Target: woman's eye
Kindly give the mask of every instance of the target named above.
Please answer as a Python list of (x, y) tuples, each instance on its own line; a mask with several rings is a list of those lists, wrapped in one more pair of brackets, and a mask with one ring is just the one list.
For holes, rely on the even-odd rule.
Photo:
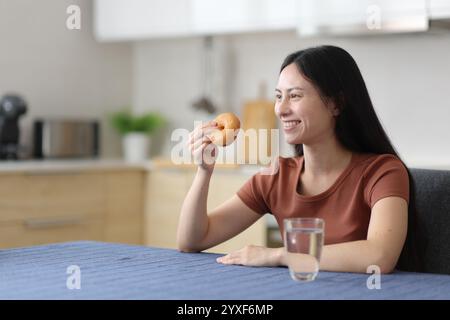
[(277, 100), (281, 100), (281, 95), (277, 95), (275, 96)]
[(301, 96), (297, 94), (291, 94), (290, 97), (291, 99), (300, 98)]

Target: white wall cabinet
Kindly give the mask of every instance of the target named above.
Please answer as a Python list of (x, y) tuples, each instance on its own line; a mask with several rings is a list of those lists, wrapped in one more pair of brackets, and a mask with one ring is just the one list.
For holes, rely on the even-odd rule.
[(329, 34), (362, 34), (424, 31), (428, 29), (428, 23), (427, 4), (425, 0), (361, 0), (357, 1), (349, 0), (342, 0), (338, 1), (330, 0), (300, 0), (298, 4), (298, 34), (306, 36), (310, 35)]
[(94, 7), (95, 11), (94, 16), (95, 35), (98, 41), (116, 41), (203, 35), (289, 29), (294, 30), (297, 24), (296, 17), (296, 5), (299, 0), (180, 0), (95, 0)]
[(429, 3), (429, 10), (430, 18), (433, 19), (449, 19), (450, 17), (450, 1), (448, 0), (429, 0), (428, 5)]
[(230, 33), (288, 30), (297, 30), (300, 35), (305, 36), (325, 34), (362, 34), (427, 31), (430, 19), (445, 19), (450, 17), (450, 1), (444, 0), (335, 0), (95, 0), (95, 12), (94, 16), (95, 36), (100, 41), (113, 41), (223, 34)]
[(94, 5), (94, 29), (95, 37), (100, 41), (117, 41), (180, 36), (186, 36), (190, 31), (190, 0), (95, 0)]
[(288, 29), (294, 30), (296, 26), (296, 10), (297, 0), (284, 0), (282, 1), (270, 0), (192, 0), (191, 6), (192, 28), (194, 34), (223, 33), (266, 31)]

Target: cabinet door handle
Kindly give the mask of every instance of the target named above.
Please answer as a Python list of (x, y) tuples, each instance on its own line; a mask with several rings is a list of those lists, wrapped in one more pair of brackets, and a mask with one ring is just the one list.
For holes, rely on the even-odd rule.
[(50, 170), (48, 169), (44, 169), (42, 170), (30, 171), (26, 171), (24, 174), (27, 176), (54, 176), (77, 175), (81, 175), (81, 172), (72, 170), (72, 171), (67, 170), (63, 169), (59, 170), (59, 169)]
[(32, 219), (28, 219), (24, 220), (24, 224), (26, 228), (31, 229), (40, 229), (53, 228), (69, 226), (78, 225), (83, 223), (84, 219), (80, 217), (66, 217), (64, 218), (54, 218)]

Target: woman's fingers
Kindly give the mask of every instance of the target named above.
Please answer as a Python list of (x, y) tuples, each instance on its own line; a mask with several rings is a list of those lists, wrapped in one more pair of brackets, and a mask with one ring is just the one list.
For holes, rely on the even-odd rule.
[(204, 141), (200, 146), (195, 149), (194, 149), (193, 153), (194, 161), (195, 164), (200, 165), (204, 164), (205, 160), (204, 154), (204, 150), (207, 145), (206, 141), (205, 143)]
[(193, 143), (200, 138), (207, 134), (208, 134), (213, 131), (218, 129), (217, 123), (213, 121), (211, 121), (194, 129), (194, 131), (190, 133), (189, 142), (189, 143)]
[(203, 137), (207, 136), (213, 132), (219, 129), (216, 128), (218, 127), (208, 127), (199, 130), (193, 133), (192, 137), (190, 139), (190, 143), (194, 143), (198, 140), (203, 138)]
[(203, 157), (204, 150), (209, 143), (210, 142), (202, 142), (195, 148), (193, 148), (193, 152), (191, 153), (195, 156), (193, 157), (196, 158), (202, 159)]
[(223, 256), (216, 259), (217, 262), (220, 263), (226, 264), (230, 259), (228, 255), (224, 256)]
[(240, 256), (238, 253), (234, 253), (232, 254), (228, 254), (228, 255), (217, 258), (216, 260), (218, 263), (227, 264), (240, 264)]
[(218, 125), (219, 124), (215, 121), (210, 121), (208, 122), (201, 127), (204, 128), (211, 126), (209, 127), (214, 127)]
[(210, 134), (217, 130), (217, 128), (208, 128), (206, 129), (202, 129), (199, 134), (198, 132), (194, 137), (196, 138), (191, 138), (188, 144), (189, 149), (192, 151), (196, 149), (200, 146), (205, 142), (210, 143), (214, 140), (214, 135)]
[(197, 127), (190, 133), (188, 142), (188, 146), (190, 151), (193, 156), (194, 162), (195, 164), (209, 167), (210, 165), (214, 165), (216, 158), (217, 153), (218, 155), (217, 146), (213, 145), (209, 134), (215, 130), (218, 130), (217, 123), (213, 121), (207, 123)]
[(192, 144), (191, 145), (192, 150), (196, 150), (197, 149), (204, 143), (209, 143), (212, 141), (206, 136), (205, 135), (202, 139), (198, 139)]

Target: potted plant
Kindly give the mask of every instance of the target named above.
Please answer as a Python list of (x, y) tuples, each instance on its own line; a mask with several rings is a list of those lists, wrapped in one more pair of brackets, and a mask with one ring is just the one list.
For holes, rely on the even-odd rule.
[(134, 115), (128, 111), (121, 111), (114, 113), (111, 117), (112, 126), (122, 135), (122, 144), (125, 160), (129, 162), (138, 162), (146, 160), (148, 158), (150, 145), (151, 142), (150, 137), (156, 130), (165, 124), (165, 120), (163, 116), (158, 113), (154, 112), (138, 115)]

